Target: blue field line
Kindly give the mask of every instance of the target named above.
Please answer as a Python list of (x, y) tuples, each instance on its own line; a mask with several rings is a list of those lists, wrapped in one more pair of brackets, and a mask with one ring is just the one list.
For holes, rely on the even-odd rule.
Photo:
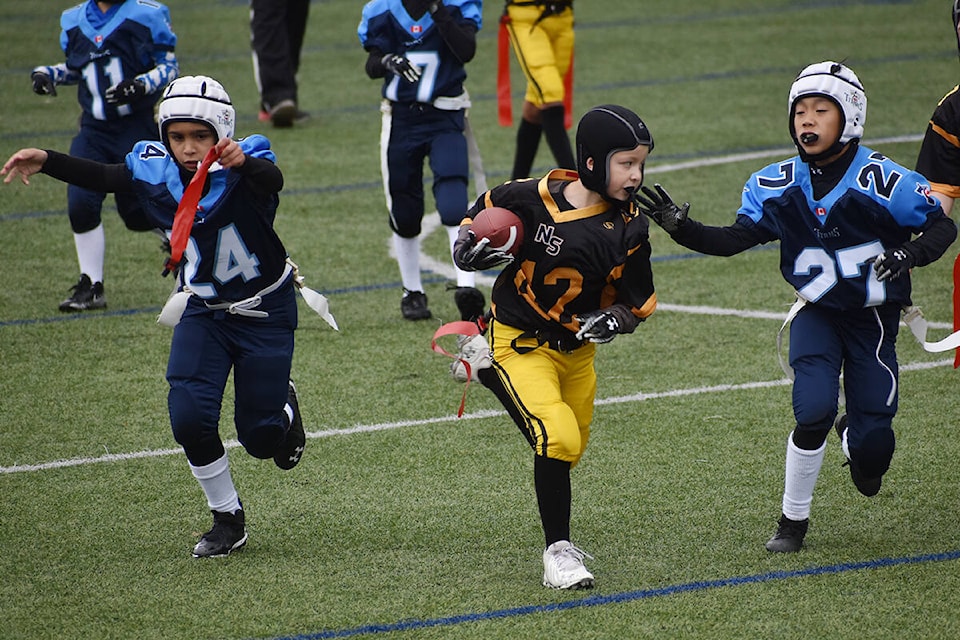
[(549, 604), (522, 606), (485, 612), (473, 613), (436, 618), (403, 620), (391, 623), (374, 623), (345, 629), (321, 631), (317, 633), (278, 637), (271, 640), (318, 640), (349, 637), (447, 626), (558, 611), (623, 603), (720, 588), (850, 572), (960, 559), (960, 550), (895, 558), (887, 558), (785, 571), (775, 571), (759, 574), (714, 580), (696, 581), (652, 589), (645, 589), (605, 595), (597, 595)]

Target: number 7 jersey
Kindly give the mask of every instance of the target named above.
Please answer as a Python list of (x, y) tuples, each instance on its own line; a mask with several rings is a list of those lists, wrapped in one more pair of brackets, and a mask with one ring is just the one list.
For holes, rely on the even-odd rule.
[(805, 299), (831, 309), (846, 310), (876, 306), (887, 303), (910, 304), (911, 286), (909, 276), (879, 282), (872, 267), (874, 258), (888, 249), (899, 247), (944, 215), (938, 203), (930, 194), (929, 184), (922, 175), (907, 169), (869, 148), (860, 146), (851, 164), (837, 185), (820, 199), (815, 199), (808, 166), (797, 157), (769, 165), (752, 176), (744, 187), (738, 222), (754, 230), (760, 242), (780, 241), (780, 266), (783, 277)]

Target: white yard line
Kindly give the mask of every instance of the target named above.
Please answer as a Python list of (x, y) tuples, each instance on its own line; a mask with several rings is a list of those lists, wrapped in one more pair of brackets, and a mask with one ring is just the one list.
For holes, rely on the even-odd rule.
[[(739, 384), (674, 390), (654, 393), (642, 393), (596, 400), (598, 405), (638, 402), (655, 399), (775, 387), (789, 385), (790, 380), (780, 379)], [(107, 462), (159, 457), (183, 453), (180, 448), (165, 449), (61, 460), (44, 463), (0, 467), (0, 475), (78, 466)], [(720, 165), (749, 160), (793, 155), (794, 149), (785, 148), (693, 160), (688, 162), (651, 167), (647, 174), (663, 173), (700, 167)], [(453, 415), (434, 418), (367, 425), (311, 432), (306, 435), (311, 438), (319, 438), (381, 431), (459, 420)], [(662, 311), (720, 316), (733, 316), (784, 321), (787, 313), (720, 308), (705, 306), (689, 306), (660, 303), (657, 308)], [(450, 260), (440, 261), (422, 254), (421, 267), (449, 278), (456, 278)], [(867, 140), (868, 147), (879, 144), (920, 141), (920, 134)], [(900, 371), (912, 371), (952, 365), (952, 360), (902, 365)], [(423, 223), (423, 237), (427, 236), (440, 227), (439, 215), (435, 212), (425, 216)], [(460, 420), (477, 419), (505, 415), (504, 411), (482, 411), (464, 415)], [(477, 273), (477, 283), (491, 286), (496, 278)], [(930, 322), (930, 328), (951, 329), (951, 324)], [(226, 448), (235, 448), (240, 446), (236, 440), (225, 441)]]
[[(596, 405), (608, 405), (641, 402), (659, 399), (771, 388), (790, 385), (790, 380), (783, 379), (680, 389), (649, 393), (639, 392), (635, 394), (598, 399)], [(322, 438), (379, 432), (414, 426), (505, 416), (505, 411), (484, 410), (465, 414), (459, 419), (454, 414), (432, 418), (361, 425), (351, 427), (308, 432), (307, 438)], [(89, 465), (99, 463), (161, 457), (182, 454), (180, 447), (119, 454), (106, 454), (101, 456), (66, 459), (43, 463), (0, 467), (0, 474), (11, 474)], [(924, 370), (939, 367), (952, 366), (953, 360), (909, 364), (900, 367), (900, 372)], [(231, 449), (241, 446), (235, 439), (224, 442), (226, 448)]]

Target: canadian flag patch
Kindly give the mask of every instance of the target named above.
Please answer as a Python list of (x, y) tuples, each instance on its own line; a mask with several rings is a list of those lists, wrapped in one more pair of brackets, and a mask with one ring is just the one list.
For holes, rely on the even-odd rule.
[(413, 25), (410, 30), (412, 34), (420, 34), (422, 31), (422, 27), (419, 25)]

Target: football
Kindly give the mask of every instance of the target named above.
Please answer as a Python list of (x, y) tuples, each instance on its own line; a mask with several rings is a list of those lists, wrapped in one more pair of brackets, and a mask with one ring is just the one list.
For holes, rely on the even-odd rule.
[(471, 228), (478, 241), (484, 238), (490, 239), (488, 247), (514, 255), (518, 253), (524, 238), (524, 229), (522, 221), (516, 214), (506, 208), (498, 207), (489, 207), (479, 212), (473, 220)]

